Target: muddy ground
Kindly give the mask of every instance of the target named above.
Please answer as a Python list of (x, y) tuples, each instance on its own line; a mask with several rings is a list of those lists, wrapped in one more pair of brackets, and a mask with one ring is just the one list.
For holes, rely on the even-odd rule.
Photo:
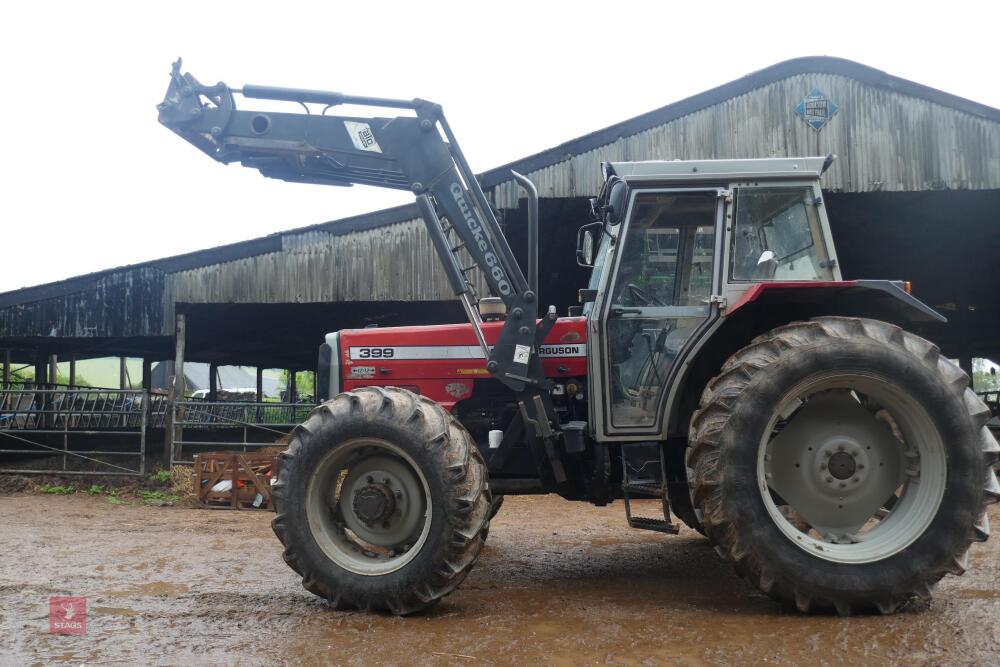
[[(1000, 538), (972, 548), (973, 569), (962, 578), (949, 577), (938, 587), (934, 602), (891, 617), (802, 616), (767, 599), (743, 584), (700, 536), (687, 530), (674, 537), (626, 529), (620, 502), (603, 509), (552, 498), (508, 498), (477, 567), (460, 589), (429, 613), (409, 618), (332, 611), (300, 587), (296, 575), (284, 565), (266, 511), (235, 512), (109, 504), (104, 497), (74, 496), (0, 495), (0, 512), (4, 549), (0, 564), (0, 664), (198, 664), (227, 665), (320, 664), (474, 665), (579, 664), (678, 665), (811, 664), (987, 665), (1000, 663)], [(48, 598), (56, 594), (88, 597), (88, 633), (84, 636), (48, 634)], [(1000, 525), (1000, 510), (993, 506), (994, 525)]]

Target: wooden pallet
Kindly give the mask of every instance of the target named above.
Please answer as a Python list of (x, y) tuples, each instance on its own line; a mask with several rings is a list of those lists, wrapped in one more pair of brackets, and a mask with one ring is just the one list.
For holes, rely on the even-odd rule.
[[(277, 461), (275, 456), (271, 455), (221, 451), (196, 454), (194, 458), (194, 491), (200, 505), (205, 508), (226, 509), (272, 509), (271, 488), (271, 480), (277, 472)], [(231, 483), (230, 489), (217, 491), (212, 489), (219, 484), (227, 481)]]

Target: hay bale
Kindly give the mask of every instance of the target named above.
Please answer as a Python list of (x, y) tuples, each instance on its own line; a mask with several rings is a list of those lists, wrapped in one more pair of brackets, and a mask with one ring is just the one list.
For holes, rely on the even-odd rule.
[(194, 474), (193, 467), (189, 465), (173, 465), (170, 469), (170, 486), (172, 494), (179, 496), (183, 499), (188, 499), (192, 500), (196, 498), (194, 487)]

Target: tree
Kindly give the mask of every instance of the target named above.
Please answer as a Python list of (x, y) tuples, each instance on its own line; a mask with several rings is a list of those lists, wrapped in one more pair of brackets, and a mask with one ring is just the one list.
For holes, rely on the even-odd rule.
[(973, 359), (973, 386), (976, 392), (991, 391), (1000, 391), (1000, 367), (989, 359)]
[[(314, 398), (315, 377), (315, 373), (311, 371), (300, 371), (296, 373), (296, 393), (300, 400), (307, 397), (311, 399)], [(282, 370), (280, 375), (279, 384), (279, 389), (283, 394), (287, 391), (288, 383), (288, 371)]]

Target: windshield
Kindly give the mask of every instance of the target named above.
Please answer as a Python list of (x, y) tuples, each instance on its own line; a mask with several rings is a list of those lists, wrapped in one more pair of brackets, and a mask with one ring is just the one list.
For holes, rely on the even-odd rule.
[(832, 280), (833, 276), (830, 267), (811, 187), (740, 188), (736, 189), (735, 228), (733, 234), (731, 273), (734, 280)]
[[(591, 275), (587, 287), (591, 290), (598, 290), (600, 279), (609, 254), (611, 237), (609, 233), (603, 231), (600, 235), (599, 244), (595, 255)], [(588, 302), (583, 305), (583, 314), (588, 315), (592, 309), (594, 304), (593, 302)]]

